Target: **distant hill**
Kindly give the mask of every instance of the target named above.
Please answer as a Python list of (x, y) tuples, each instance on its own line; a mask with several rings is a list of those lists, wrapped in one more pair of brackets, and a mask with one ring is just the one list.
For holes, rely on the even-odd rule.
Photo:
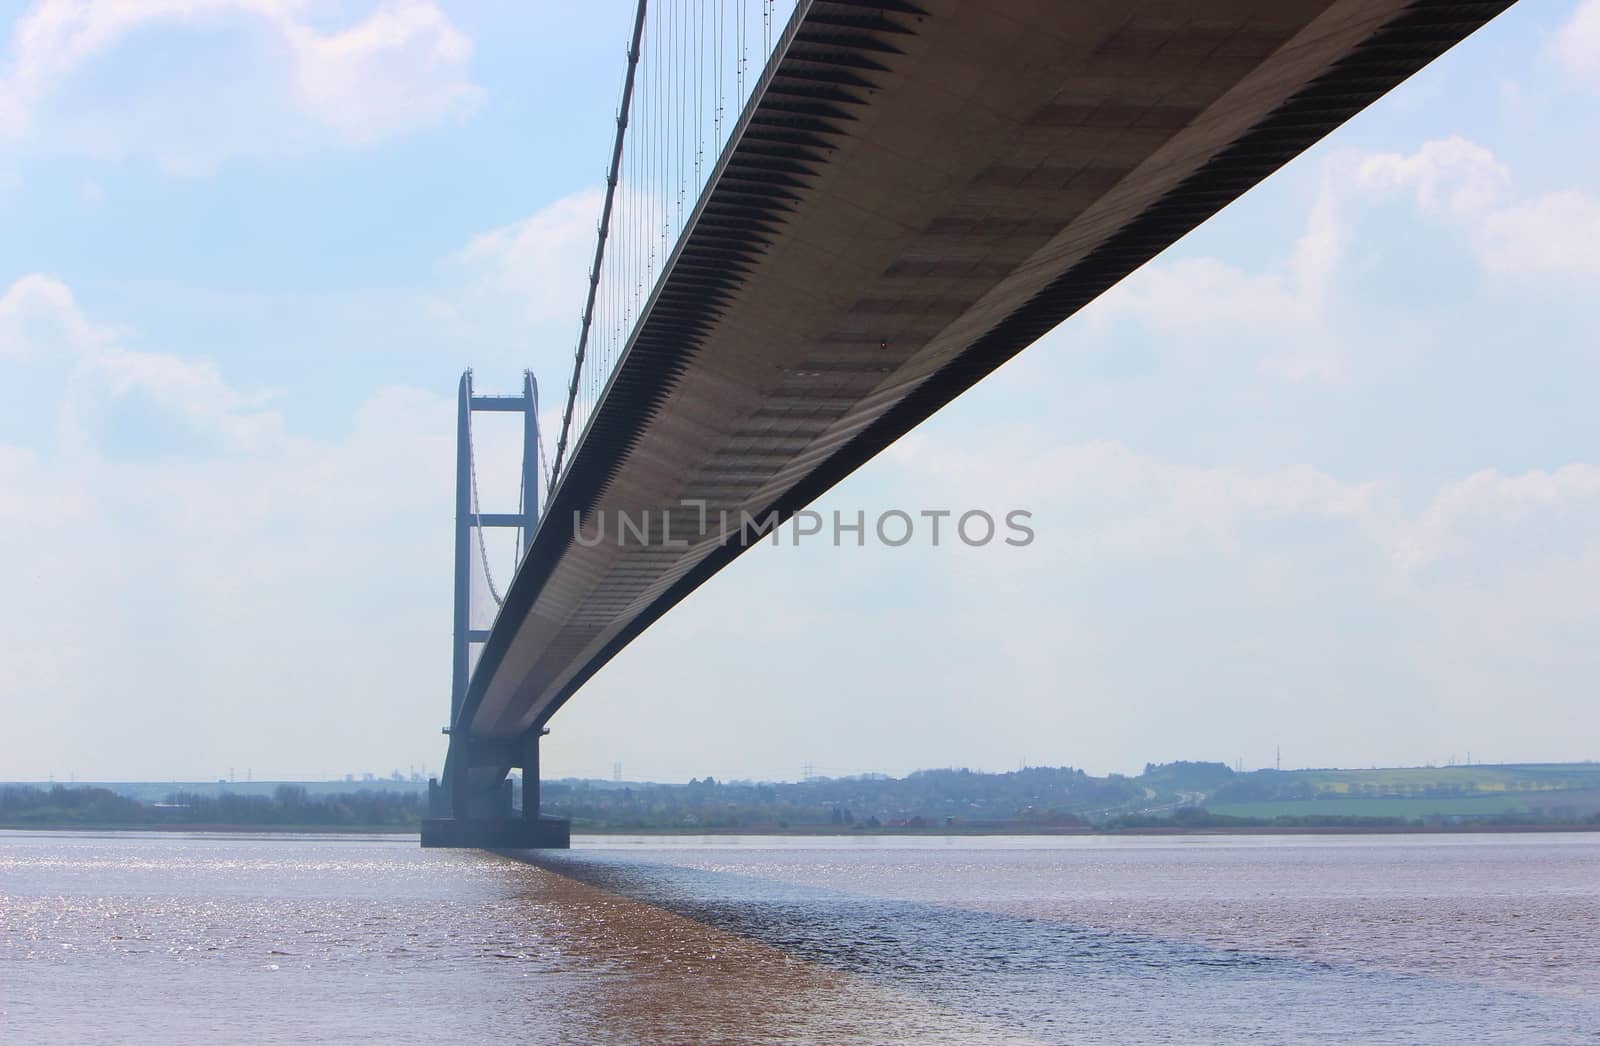
[(226, 793), (215, 795), (175, 791), (154, 802), (144, 802), (102, 787), (82, 785), (40, 787), (29, 785), (0, 785), (0, 827), (258, 828), (263, 829), (363, 829), (414, 830), (420, 823), (425, 799), (415, 792), (367, 791), (313, 795), (303, 786), (280, 782), (270, 795)]
[(272, 797), (279, 786), (288, 785), (303, 788), (312, 796), (333, 795), (351, 795), (363, 792), (384, 791), (399, 794), (426, 794), (426, 783), (424, 779), (373, 778), (360, 780), (294, 781), (268, 780), (232, 782), (221, 780), (208, 781), (76, 782), (69, 786), (59, 782), (0, 782), (0, 786), (48, 788), (60, 783), (65, 787), (99, 788), (146, 803), (162, 801), (174, 793), (215, 797), (226, 795)]
[(1179, 761), (1165, 764), (1147, 764), (1143, 773), (1137, 780), (1140, 784), (1156, 788), (1160, 791), (1209, 793), (1232, 783), (1237, 776), (1231, 768), (1221, 762), (1203, 762)]
[(1352, 816), (1397, 816), (1412, 819), (1482, 817), (1516, 815), (1561, 819), (1581, 819), (1600, 814), (1600, 763), (1567, 764), (1480, 764), (1439, 767), (1262, 771), (1242, 775), (1215, 790), (1207, 799), (1206, 808), (1218, 814), (1259, 818), (1313, 814)]
[[(955, 768), (923, 770), (898, 778), (878, 774), (788, 782), (720, 781), (708, 776), (681, 784), (570, 779), (544, 782), (542, 794), (546, 812), (571, 818), (576, 831), (1058, 831), (1247, 826), (1392, 826), (1425, 823), (1485, 822), (1543, 824), (1600, 823), (1600, 764), (1510, 764), (1353, 770), (1326, 769), (1234, 771), (1221, 762), (1179, 761), (1147, 765), (1139, 776), (1095, 776), (1073, 767), (1032, 767), (995, 774)], [(422, 782), (393, 781), (132, 783), (40, 789), (36, 786), (5, 786), (0, 823), (23, 824), (415, 824), (424, 800)]]

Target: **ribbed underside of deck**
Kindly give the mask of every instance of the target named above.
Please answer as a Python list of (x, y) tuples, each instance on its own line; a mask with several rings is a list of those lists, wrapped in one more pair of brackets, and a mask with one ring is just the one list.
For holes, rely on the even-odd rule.
[[(742, 545), (711, 534), (682, 546), (573, 542), (574, 518), (593, 535), (599, 522), (704, 501), (709, 513), (792, 514), (1091, 300), (1507, 7), (1510, 0), (1218, 0), (818, 2), (803, 3), (701, 202), (673, 262), (576, 451), (481, 656), (459, 727), (484, 740), (509, 739), (540, 725), (622, 646), (737, 555)], [(683, 539), (694, 512), (677, 512), (672, 538)]]

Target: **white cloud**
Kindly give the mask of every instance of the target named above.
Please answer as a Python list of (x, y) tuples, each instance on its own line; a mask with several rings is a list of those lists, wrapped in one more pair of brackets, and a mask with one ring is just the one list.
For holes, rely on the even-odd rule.
[(1002, 504), (1027, 507), (1042, 520), (1070, 521), (1076, 545), (1142, 557), (1190, 554), (1200, 545), (1237, 547), (1247, 527), (1262, 522), (1299, 520), (1341, 520), (1361, 527), (1374, 517), (1374, 484), (1345, 482), (1307, 463), (1259, 470), (1235, 466), (1205, 466), (1160, 460), (1112, 439), (1055, 446), (1048, 434), (1024, 427), (991, 434), (978, 446), (952, 446), (941, 440), (912, 433), (887, 452), (895, 464), (917, 476), (911, 488), (938, 489), (958, 504)]
[(1311, 318), (1306, 301), (1290, 278), (1281, 272), (1251, 273), (1213, 257), (1195, 257), (1150, 267), (1114, 288), (1093, 305), (1091, 315), (1098, 321), (1125, 314), (1142, 318), (1147, 324), (1166, 335), (1191, 336), (1237, 326), (1248, 316), (1272, 329), (1296, 329), (1305, 327)]
[(1087, 313), (1096, 322), (1119, 316), (1135, 316), (1163, 333), (1180, 337), (1203, 336), (1245, 327), (1282, 334), (1309, 335), (1322, 325), (1329, 283), (1337, 266), (1344, 240), (1338, 216), (1339, 187), (1333, 178), (1325, 179), (1288, 263), (1257, 274), (1212, 257), (1184, 258), (1165, 264), (1147, 266), (1097, 300)]
[(30, 448), (0, 445), (0, 526), (19, 527), (35, 525), (43, 519), (58, 524), (65, 520), (85, 520), (88, 500), (82, 493), (58, 478), (52, 482), (40, 461), (40, 455)]
[[(562, 410), (602, 205), (601, 191), (584, 190), (560, 199), (525, 218), (475, 236), (441, 260), (434, 288), (414, 301), (430, 329), (478, 368), (481, 388), (513, 391), (520, 386), (520, 371), (529, 367), (541, 380), (541, 404), (546, 412)], [(555, 427), (544, 429), (553, 449)]]
[(70, 288), (52, 277), (33, 273), (16, 281), (0, 295), (0, 359), (57, 361), (71, 366), (66, 386), (60, 393), (60, 432), (69, 443), (78, 447), (104, 433), (107, 420), (118, 408), (134, 405), (171, 418), (199, 439), (233, 450), (260, 450), (282, 440), (282, 422), (277, 413), (264, 408), (261, 396), (247, 396), (229, 386), (212, 364), (186, 360), (174, 355), (133, 350), (121, 344), (114, 330), (95, 324), (83, 314)]
[(1218, 351), (1235, 351), (1250, 344), (1250, 338), (1272, 337), (1281, 347), (1262, 358), (1260, 367), (1290, 381), (1335, 380), (1345, 376), (1346, 363), (1329, 333), (1329, 298), (1347, 240), (1342, 211), (1348, 177), (1348, 161), (1339, 157), (1326, 170), (1305, 225), (1288, 258), (1255, 273), (1218, 258), (1201, 256), (1148, 265), (1092, 303), (1083, 318), (1100, 328), (1118, 319), (1135, 319), (1167, 337), (1172, 352), (1199, 357), (1207, 367), (1213, 364)]
[(1594, 87), (1600, 87), (1600, 0), (1584, 0), (1577, 7), (1572, 16), (1559, 30), (1553, 42), (1553, 53), (1557, 61), (1570, 75)]
[(1574, 462), (1554, 470), (1533, 470), (1512, 476), (1488, 469), (1442, 486), (1419, 517), (1398, 522), (1390, 540), (1391, 554), (1397, 569), (1408, 576), (1444, 562), (1517, 552), (1525, 559), (1538, 561), (1579, 552), (1587, 545), (1600, 552), (1600, 543), (1593, 535), (1600, 532), (1600, 466)]
[(478, 235), (448, 258), (448, 268), (466, 280), (463, 290), (468, 301), (434, 303), (447, 314), (459, 315), (463, 307), (481, 308), (490, 297), (512, 305), (525, 322), (569, 323), (574, 333), (595, 245), (603, 192), (593, 188), (564, 197), (524, 219)]
[[(1600, 465), (1582, 462), (1510, 474), (1488, 469), (1437, 484), (1343, 479), (1309, 463), (1269, 467), (1194, 464), (1160, 459), (1112, 439), (1060, 445), (1045, 432), (1021, 426), (967, 435), (958, 443), (919, 432), (902, 439), (886, 455), (908, 491), (936, 491), (945, 502), (971, 506), (1018, 506), (1030, 509), (1041, 540), (1022, 557), (989, 557), (968, 581), (979, 590), (1013, 566), (1024, 577), (1038, 574), (1043, 556), (1054, 563), (1045, 573), (1065, 578), (1093, 564), (1180, 571), (1183, 563), (1224, 562), (1241, 578), (1255, 577), (1264, 566), (1281, 582), (1287, 571), (1313, 587), (1354, 582), (1372, 614), (1391, 603), (1423, 615), (1442, 611), (1445, 598), (1481, 601), (1487, 608), (1516, 590), (1532, 620), (1548, 621), (1549, 614), (1532, 614), (1539, 596), (1529, 591), (1530, 578), (1546, 578), (1553, 606), (1571, 606), (1572, 579), (1600, 575)], [(1330, 541), (1340, 552), (1332, 557), (1318, 550)], [(1590, 609), (1600, 616), (1600, 595)]]
[(1492, 271), (1522, 275), (1572, 275), (1600, 278), (1600, 199), (1572, 189), (1547, 194), (1485, 215), (1478, 230), (1478, 250), (1483, 263)]
[[(1556, 276), (1590, 278), (1600, 273), (1600, 198), (1575, 189), (1519, 199), (1509, 169), (1491, 150), (1462, 137), (1426, 142), (1413, 153), (1337, 154), (1328, 160), (1306, 223), (1288, 258), (1253, 271), (1216, 257), (1196, 256), (1146, 266), (1091, 305), (1083, 317), (1094, 328), (1130, 318), (1163, 336), (1167, 354), (1214, 367), (1219, 354), (1255, 353), (1260, 369), (1291, 381), (1344, 379), (1351, 373), (1354, 340), (1343, 335), (1335, 288), (1364, 202), (1404, 193), (1424, 213), (1459, 228), (1478, 263), (1491, 273), (1528, 277)], [(1272, 339), (1276, 347), (1261, 346), (1262, 338)]]
[[(353, 767), (438, 763), (437, 733), (447, 694), (449, 515), (452, 419), (448, 399), (394, 388), (376, 393), (356, 413), (347, 433), (324, 440), (285, 438), (270, 453), (129, 460), (89, 451), (67, 457), (0, 447), (0, 574), (28, 594), (1, 604), (0, 709), (11, 728), (0, 737), (0, 760), (14, 776), (33, 777), (74, 765), (110, 777), (206, 776), (233, 762), (292, 776), (324, 776)], [(411, 727), (368, 734), (354, 724), (391, 717)]]
[(482, 91), (463, 76), (472, 52), (471, 43), (435, 5), (417, 0), (396, 0), (379, 9), (364, 21), (345, 31), (324, 36), (305, 26), (285, 19), (282, 28), (294, 51), (296, 85), (306, 112), (354, 143), (367, 143), (467, 112), (477, 104)]
[(62, 433), (71, 443), (92, 440), (119, 405), (137, 402), (180, 423), (189, 432), (213, 445), (232, 451), (260, 451), (283, 442), (283, 421), (278, 413), (263, 407), (265, 396), (245, 396), (230, 386), (213, 364), (186, 360), (172, 354), (132, 351), (113, 344), (84, 356), (73, 370), (62, 406)]
[[(322, 774), (380, 760), (438, 764), (431, 727), (442, 713), (445, 692), (453, 409), (451, 399), (406, 389), (380, 389), (356, 410), (345, 431), (320, 438), (287, 432), (282, 419), (207, 363), (126, 347), (127, 336), (89, 320), (65, 284), (34, 275), (0, 293), (0, 328), (9, 340), (0, 362), (0, 383), (30, 382), (32, 396), (59, 402), (69, 440), (49, 446), (0, 445), (0, 576), (27, 596), (0, 602), (0, 716), (14, 728), (0, 733), (0, 760), (14, 776), (41, 776), (92, 750), (121, 761), (95, 768), (110, 776), (215, 773), (211, 759), (273, 760), (284, 774)], [(309, 740), (303, 724), (393, 715), (415, 720), (415, 748), (397, 755), (388, 739), (352, 747), (348, 739)], [(116, 414), (136, 403), (142, 420), (175, 424), (201, 442), (181, 453), (128, 454)]]
[(1573, 188), (1518, 200), (1514, 194), (1510, 172), (1488, 149), (1463, 138), (1426, 142), (1415, 154), (1376, 154), (1361, 164), (1358, 185), (1378, 194), (1410, 189), (1422, 210), (1450, 218), (1465, 232), (1480, 263), (1489, 271), (1507, 275), (1589, 277), (1600, 273), (1600, 199)]
[(95, 327), (81, 313), (69, 288), (57, 279), (34, 273), (17, 280), (0, 295), (0, 357), (25, 358), (39, 356), (73, 357), (108, 343), (112, 332)]
[[(231, 153), (267, 151), (300, 142), (316, 130), (340, 144), (359, 146), (462, 115), (476, 106), (482, 91), (468, 77), (472, 44), (433, 3), (422, 0), (386, 0), (362, 19), (327, 32), (308, 21), (312, 5), (295, 0), (39, 0), (12, 26), (9, 64), (0, 77), (0, 133), (33, 133), (55, 146), (102, 153), (155, 152), (167, 167), (187, 171), (205, 171)], [(212, 67), (196, 61), (194, 70), (168, 69), (156, 88), (120, 78), (137, 74), (113, 68), (110, 84), (82, 98), (73, 89), (89, 70), (114, 58), (120, 46), (140, 32), (203, 30)], [(219, 51), (218, 31), (226, 32), (226, 46)]]
[(1453, 137), (1426, 143), (1414, 154), (1374, 154), (1365, 158), (1357, 169), (1357, 184), (1366, 190), (1382, 193), (1411, 188), (1419, 205), (1427, 212), (1443, 212), (1458, 217), (1470, 217), (1482, 214), (1505, 195), (1511, 184), (1510, 171), (1487, 149), (1463, 138)]
[[(1019, 426), (943, 435), (938, 425), (902, 440), (873, 467), (872, 482), (852, 480), (818, 507), (855, 509), (864, 491), (903, 507), (1030, 507), (1038, 540), (1025, 549), (912, 548), (894, 556), (833, 549), (759, 551), (670, 617), (562, 720), (564, 736), (592, 722), (598, 748), (607, 721), (593, 700), (611, 701), (610, 716), (629, 706), (617, 695), (697, 656), (689, 627), (721, 607), (727, 636), (754, 593), (783, 592), (787, 604), (823, 609), (816, 622), (796, 618), (761, 656), (788, 659), (795, 671), (765, 685), (751, 715), (782, 715), (786, 704), (812, 697), (880, 747), (835, 738), (829, 750), (844, 765), (870, 766), (908, 707), (941, 727), (887, 751), (927, 753), (900, 759), (980, 761), (1020, 746), (1107, 768), (1151, 753), (1266, 751), (1281, 737), (1294, 737), (1299, 760), (1417, 762), (1442, 742), (1513, 758), (1572, 756), (1571, 740), (1549, 733), (1549, 721), (1592, 724), (1592, 639), (1600, 619), (1600, 466), (1433, 480), (1344, 478), (1308, 462), (1275, 467), (1172, 461), (1112, 439), (1063, 443), (1054, 432)], [(689, 697), (695, 716), (717, 720), (719, 700)], [(622, 738), (605, 739), (625, 760), (648, 758)], [(821, 649), (830, 655), (815, 669), (791, 653)], [(742, 676), (712, 668), (705, 690)], [(1396, 729), (1375, 740), (1369, 726), (1379, 716)], [(1427, 567), (1405, 557), (1412, 548), (1430, 548)], [(840, 678), (856, 696), (830, 704)]]
[[(1403, 725), (1391, 757), (1412, 759), (1442, 701), (1482, 693), (1450, 711), (1515, 754), (1563, 754), (1515, 715), (1565, 716), (1582, 707), (1583, 645), (1599, 620), (1600, 467), (1473, 475), (1420, 492), (1338, 475), (1310, 463), (1265, 467), (1169, 461), (1110, 438), (1065, 444), (1049, 433), (1019, 428), (943, 438), (936, 427), (900, 441), (877, 468), (873, 491), (915, 493), (914, 505), (1030, 506), (1040, 539), (1029, 550), (940, 550), (956, 564), (830, 554), (801, 562), (792, 548), (754, 556), (672, 615), (563, 717), (561, 759), (582, 762), (633, 743), (608, 728), (606, 694), (631, 693), (731, 633), (757, 592), (800, 603), (757, 652), (776, 659), (803, 648), (831, 651), (817, 675), (801, 670), (765, 688), (750, 717), (797, 706), (832, 673), (857, 681), (833, 699), (863, 739), (851, 765), (908, 715), (948, 714), (956, 739), (909, 738), (898, 759), (976, 759), (966, 744), (1009, 745), (1048, 735), (1052, 758), (1101, 763), (1136, 745), (1187, 756), (1229, 750), (1242, 732), (1270, 745), (1281, 695), (1304, 697), (1297, 719), (1328, 755), (1380, 759), (1359, 721), (1383, 713)], [(68, 461), (47, 451), (0, 446), (0, 573), (30, 586), (30, 602), (0, 605), (7, 718), (34, 716), (27, 746), (0, 738), (0, 760), (23, 776), (68, 768), (67, 751), (118, 752), (117, 775), (203, 774), (211, 759), (306, 775), (378, 762), (435, 762), (446, 682), (453, 407), (449, 397), (389, 388), (366, 399), (343, 432), (321, 437), (248, 427), (260, 405), (203, 364), (125, 348), (128, 337), (91, 321), (59, 282), (35, 276), (0, 295), (76, 335), (58, 338), (106, 395), (126, 386), (178, 418), (210, 397), (217, 454), (126, 458), (91, 442)], [(726, 720), (725, 693), (708, 685), (676, 713), (712, 724), (684, 758), (730, 760), (742, 719)], [(1509, 712), (1505, 696), (1536, 662), (1543, 692)], [(8, 694), (52, 692), (49, 710), (7, 706)], [(1018, 737), (984, 732), (980, 715), (1018, 723)], [(377, 715), (401, 725), (370, 737), (355, 725)], [(47, 351), (31, 346), (0, 365), (19, 369)], [(782, 760), (791, 737), (750, 758)]]

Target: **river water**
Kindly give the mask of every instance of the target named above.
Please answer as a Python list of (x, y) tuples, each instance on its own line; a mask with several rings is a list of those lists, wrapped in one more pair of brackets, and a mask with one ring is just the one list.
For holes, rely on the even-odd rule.
[(1443, 1042), (1600, 1042), (1600, 835), (1043, 838), (579, 838), (571, 852), (513, 856), (419, 849), (414, 838), (0, 832), (0, 1042), (689, 1042)]

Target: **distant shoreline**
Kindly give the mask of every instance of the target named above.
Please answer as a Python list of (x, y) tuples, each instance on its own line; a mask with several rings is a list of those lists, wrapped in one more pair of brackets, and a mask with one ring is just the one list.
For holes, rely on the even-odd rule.
[[(691, 779), (686, 785), (565, 780), (543, 782), (544, 812), (568, 819), (580, 836), (657, 835), (665, 838), (734, 836), (819, 837), (1108, 836), (1498, 834), (1589, 831), (1600, 828), (1600, 764), (1501, 764), (1378, 770), (1237, 771), (1221, 763), (1182, 761), (1148, 765), (1138, 777), (1111, 774), (1099, 779), (1071, 767), (1030, 767), (991, 774), (960, 769), (918, 771), (900, 779), (881, 775), (760, 783)], [(0, 824), (11, 829), (178, 832), (417, 835), (429, 809), (429, 796), (417, 790), (394, 791), (344, 782), (326, 790), (314, 783), (252, 782), (239, 792), (220, 780), (214, 785), (132, 783), (41, 787), (0, 784)]]
[(420, 827), (391, 825), (296, 825), (266, 824), (262, 825), (189, 823), (151, 824), (108, 823), (100, 824), (57, 823), (52, 824), (0, 823), (0, 831), (35, 831), (99, 833), (112, 831), (163, 834), (184, 833), (253, 834), (380, 835), (420, 835)]
[[(992, 828), (948, 829), (915, 829), (815, 830), (809, 827), (715, 828), (610, 828), (574, 827), (572, 834), (579, 837), (646, 836), (690, 837), (703, 836), (762, 836), (822, 838), (975, 837), (1018, 837), (1221, 836), (1366, 835), (1561, 834), (1600, 832), (1600, 824), (1519, 824), (1279, 826), (1275, 825), (1186, 827), (1174, 826), (1103, 829), (1080, 827), (1049, 829)], [(158, 834), (310, 835), (385, 835), (418, 836), (421, 828), (400, 826), (258, 825), (218, 824), (0, 824), (0, 831), (88, 833), (135, 832)]]
[(1280, 825), (1181, 827), (1158, 826), (1118, 828), (1077, 827), (1044, 829), (1004, 828), (884, 828), (860, 830), (813, 830), (809, 828), (672, 828), (636, 829), (573, 827), (572, 835), (613, 836), (646, 835), (679, 836), (779, 836), (847, 838), (854, 837), (1065, 837), (1295, 835), (1480, 834), (1570, 833), (1600, 832), (1600, 824), (1556, 823), (1539, 825), (1497, 825), (1475, 824), (1445, 825), (1300, 826)]

